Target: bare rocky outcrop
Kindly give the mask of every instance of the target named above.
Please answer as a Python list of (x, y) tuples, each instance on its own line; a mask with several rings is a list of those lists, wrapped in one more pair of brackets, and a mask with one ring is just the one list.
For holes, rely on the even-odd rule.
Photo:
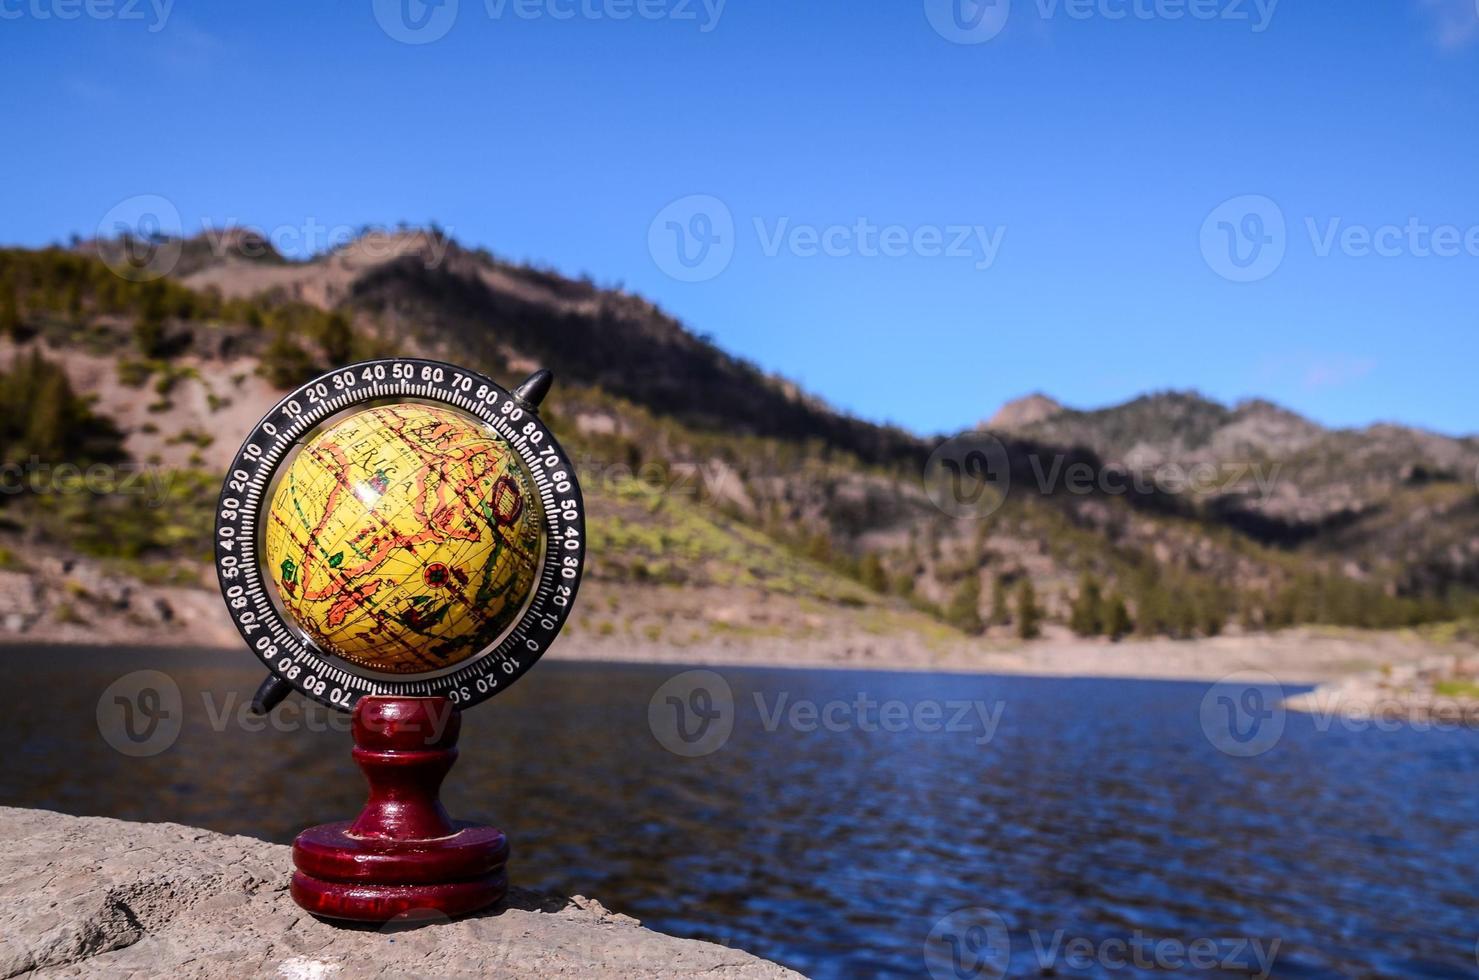
[(1361, 724), (1387, 722), (1425, 727), (1479, 727), (1479, 659), (1470, 650), (1460, 654), (1434, 653), (1405, 662), (1385, 664), (1381, 669), (1344, 676), (1285, 700), (1285, 707), (1327, 719), (1340, 719)]
[(38, 546), (25, 553), (23, 567), (0, 571), (0, 646), (52, 644), (97, 645), (104, 636), (108, 645), (236, 647), (241, 643), (207, 569), (201, 569), (199, 585), (163, 585), (144, 582), (95, 559), (81, 558)]
[(285, 977), (289, 978), (426, 977), (668, 976), (695, 973), (718, 977), (793, 977), (798, 975), (745, 952), (646, 930), (632, 917), (610, 912), (592, 899), (563, 898), (515, 889), (503, 905), (489, 913), (449, 922), (434, 915), (377, 929), (331, 925), (302, 912), (288, 896), (289, 848), (174, 824), (146, 824), (0, 807), (0, 836), (7, 844), (0, 856), (0, 978), (33, 972), (36, 977)]
[(1042, 393), (1035, 393), (1005, 403), (983, 426), (989, 430), (1012, 432), (1050, 419), (1060, 414), (1065, 410), (1063, 405), (1054, 399)]

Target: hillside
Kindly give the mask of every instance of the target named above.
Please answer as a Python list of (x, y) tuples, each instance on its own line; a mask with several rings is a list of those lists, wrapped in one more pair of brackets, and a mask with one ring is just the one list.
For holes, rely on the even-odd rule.
[(1085, 447), (1118, 470), (1149, 475), (1152, 486), (1156, 472), (1210, 467), (1215, 476), (1198, 502), (1203, 516), (1256, 540), (1310, 556), (1344, 561), (1349, 572), (1389, 582), (1399, 591), (1417, 594), (1479, 587), (1479, 438), (1453, 438), (1389, 423), (1356, 430), (1330, 430), (1266, 401), (1250, 400), (1229, 408), (1193, 393), (1172, 392), (1144, 396), (1122, 405), (1090, 412), (1060, 408), (1010, 427), (1014, 435), (1053, 444)]
[[(289, 262), (247, 233), (209, 234), (179, 243), (170, 276), (136, 282), (116, 243), (0, 253), (0, 383), (7, 404), (4, 460), (139, 465), (160, 488), (161, 507), (122, 493), (21, 492), (0, 503), (0, 563), (41, 584), (2, 621), (23, 632), (87, 613), (95, 593), (209, 584), (203, 565), (215, 485), (242, 435), (284, 388), (333, 365), (388, 352), (444, 357), (513, 384), (536, 365), (552, 367), (560, 381), (546, 411), (580, 469), (592, 513), (592, 591), (576, 618), (577, 631), (644, 642), (702, 644), (737, 637), (843, 636), (851, 649), (888, 637), (1031, 636), (1041, 631), (1188, 636), (1316, 622), (1388, 627), (1467, 615), (1479, 586), (1479, 446), (1391, 426), (1355, 432), (1329, 431), (1265, 402), (1226, 407), (1191, 394), (1154, 395), (1096, 413), (1068, 410), (1042, 395), (997, 414), (981, 437), (998, 447), (1011, 481), (1001, 505), (978, 519), (952, 517), (936, 507), (921, 475), (939, 442), (851, 418), (691, 332), (645, 299), (465, 249), (436, 230), (367, 234), (314, 261)], [(1187, 489), (1163, 478), (1201, 465), (1217, 476)], [(1081, 486), (1043, 477), (1077, 467), (1090, 476)], [(65, 570), (81, 557), (91, 586)], [(29, 413), (38, 400), (58, 411)]]

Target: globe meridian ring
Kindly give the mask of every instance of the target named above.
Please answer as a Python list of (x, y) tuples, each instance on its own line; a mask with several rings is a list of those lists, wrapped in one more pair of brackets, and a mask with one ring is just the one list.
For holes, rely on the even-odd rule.
[[(235, 628), (269, 671), (312, 700), (347, 711), (364, 695), (447, 697), (460, 708), (477, 703), (506, 689), (539, 659), (568, 619), (583, 570), (585, 544), (584, 505), (574, 467), (535, 409), (484, 376), (450, 364), (419, 358), (389, 358), (358, 363), (324, 374), (291, 391), (253, 428), (233, 461), (221, 493), (216, 520), (215, 552), (218, 580)], [(323, 635), (304, 628), (282, 593), (284, 569), (268, 569), (267, 531), (272, 525), (274, 499), (306, 446), (348, 418), (399, 407), (403, 414), (447, 417), (447, 412), (479, 429), (488, 442), (507, 447), (537, 520), (539, 562), (520, 573), (529, 579), (527, 594), (518, 608), (500, 607), (506, 622), (478, 616), (480, 627), (498, 628), (485, 647), (440, 665), (429, 659), (414, 670), (339, 654)], [(418, 569), (439, 576), (425, 580), (428, 587), (447, 587), (433, 559)], [(486, 481), (463, 496), (467, 506), (481, 506)], [(417, 586), (399, 597), (420, 602)], [(338, 554), (360, 559), (362, 552), (340, 548)], [(461, 569), (450, 568), (445, 574), (467, 577)], [(407, 635), (407, 651), (421, 639)], [(436, 520), (451, 527), (441, 508)]]

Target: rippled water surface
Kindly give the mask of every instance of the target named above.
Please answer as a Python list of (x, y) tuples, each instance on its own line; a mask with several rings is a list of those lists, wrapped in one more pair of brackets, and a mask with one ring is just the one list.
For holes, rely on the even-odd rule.
[[(815, 976), (925, 975), (925, 945), (939, 920), (965, 908), (942, 928), (962, 952), (958, 975), (940, 960), (941, 976), (988, 976), (981, 923), (994, 913), (1006, 927), (1012, 974), (1038, 975), (1046, 951), (1059, 975), (1098, 975), (1120, 961), (1114, 942), (1217, 940), (1214, 972), (1256, 973), (1251, 944), (1232, 960), (1238, 941), (1277, 942), (1274, 975), (1479, 975), (1479, 733), (1354, 730), (1292, 713), (1276, 746), (1253, 759), (1225, 756), (1206, 739), (1198, 718), (1206, 684), (721, 668), (734, 703), (734, 733), (712, 754), (687, 759), (662, 747), (650, 726), (649, 703), (676, 668), (549, 663), (464, 718), (462, 755), (443, 796), (454, 816), (500, 825), (514, 844), (513, 880), (525, 886), (589, 895), (662, 931), (737, 945)], [(288, 705), (277, 730), (246, 731), (240, 714), (260, 675), (247, 653), (60, 650), (0, 651), (8, 667), (0, 726), (8, 764), (0, 768), (0, 803), (144, 820), (170, 820), (287, 842), (305, 825), (354, 816), (364, 796), (346, 736)], [(183, 731), (164, 752), (134, 759), (115, 750), (99, 732), (98, 701), (118, 677), (148, 667), (170, 674), (182, 691)], [(898, 701), (910, 717), (883, 730), (875, 709), (856, 724), (857, 697)], [(833, 707), (828, 727), (786, 714), (799, 701)], [(947, 732), (954, 702), (979, 703), (995, 729), (973, 709)], [(1084, 961), (1064, 958), (1070, 941), (1097, 951)], [(766, 725), (782, 696), (786, 706), (773, 731)]]

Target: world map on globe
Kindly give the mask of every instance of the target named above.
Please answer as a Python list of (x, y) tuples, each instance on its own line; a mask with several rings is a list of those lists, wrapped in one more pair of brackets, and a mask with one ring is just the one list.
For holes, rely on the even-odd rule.
[(452, 409), (416, 403), (367, 408), (334, 422), (311, 437), (284, 469), (269, 503), (263, 536), (266, 569), (288, 614), (322, 650), (371, 671), (401, 675), (436, 671), (465, 661), (498, 639), (518, 617), (538, 578), (543, 546), (543, 518), (538, 496), (515, 451), (492, 430)]

